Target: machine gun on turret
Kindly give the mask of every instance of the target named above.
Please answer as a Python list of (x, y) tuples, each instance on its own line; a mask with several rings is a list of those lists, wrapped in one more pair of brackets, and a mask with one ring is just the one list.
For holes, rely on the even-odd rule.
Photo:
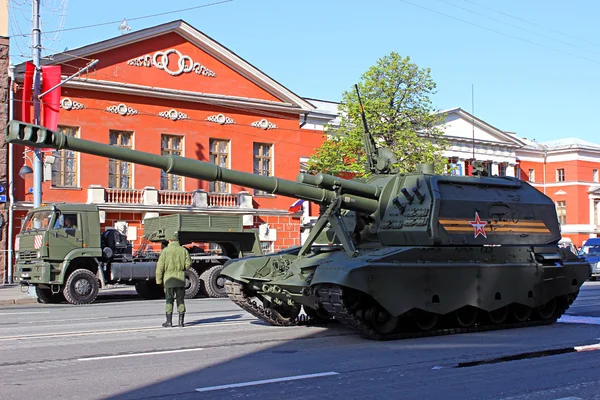
[(361, 115), (364, 127), (363, 138), (369, 171), (376, 174), (394, 174), (399, 172), (394, 166), (397, 162), (397, 160), (393, 153), (389, 148), (381, 147), (378, 148), (374, 138), (370, 132), (360, 94), (358, 84), (355, 84)]

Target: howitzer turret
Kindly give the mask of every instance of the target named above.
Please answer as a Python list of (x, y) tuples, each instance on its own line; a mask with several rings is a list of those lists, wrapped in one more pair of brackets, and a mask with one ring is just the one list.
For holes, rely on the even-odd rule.
[[(230, 261), (222, 271), (230, 299), (248, 312), (273, 325), (297, 325), (303, 323), (301, 310), (313, 321), (325, 322), (333, 318), (366, 337), (378, 339), (429, 334), (483, 330), (553, 323), (570, 305), (590, 273), (590, 265), (569, 251), (559, 248), (560, 228), (553, 200), (530, 185), (515, 178), (480, 176), (469, 177), (436, 175), (429, 165), (412, 174), (392, 174), (389, 159), (371, 171), (375, 173), (365, 180), (348, 180), (324, 174), (300, 174), (296, 182), (221, 168), (213, 164), (175, 156), (161, 156), (92, 142), (63, 135), (37, 126), (10, 121), (6, 141), (35, 147), (65, 149), (156, 167), (173, 174), (210, 181), (221, 181), (315, 202), (321, 205), (321, 214), (303, 245), (265, 256)], [(316, 241), (325, 228), (335, 233), (335, 241), (322, 245)]]

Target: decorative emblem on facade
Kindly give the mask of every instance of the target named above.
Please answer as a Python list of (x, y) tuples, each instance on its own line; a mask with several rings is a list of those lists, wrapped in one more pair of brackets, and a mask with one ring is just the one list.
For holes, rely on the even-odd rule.
[(258, 128), (264, 129), (265, 130), (272, 129), (276, 129), (277, 127), (276, 125), (266, 120), (267, 119), (261, 119), (263, 120), (253, 122), (251, 125), (252, 126)]
[(564, 190), (560, 190), (556, 192), (555, 191), (554, 195), (565, 195), (567, 194)]
[(220, 124), (222, 125), (227, 124), (235, 124), (235, 122), (232, 118), (224, 116), (223, 114), (220, 114), (216, 115), (209, 116), (205, 119), (208, 121)]
[(80, 110), (85, 108), (84, 104), (74, 101), (67, 97), (66, 97), (62, 99), (60, 103), (60, 107), (66, 110)]
[(118, 105), (113, 105), (106, 108), (106, 111), (114, 114), (118, 114), (122, 116), (129, 116), (138, 114), (138, 111), (122, 103)]
[(157, 115), (164, 118), (170, 119), (173, 121), (188, 119), (189, 119), (188, 115), (184, 113), (178, 111), (174, 109), (169, 110), (161, 112)]
[[(184, 55), (177, 49), (168, 49), (170, 50), (156, 52), (154, 55), (145, 55), (137, 58), (131, 59), (126, 63), (129, 65), (143, 67), (149, 67), (153, 66), (168, 73), (173, 76), (178, 76), (184, 73), (194, 72), (199, 75), (210, 77), (215, 77), (216, 73), (198, 62), (194, 62), (190, 56)], [(178, 55), (177, 69), (173, 69), (169, 68), (169, 55), (174, 54)]]

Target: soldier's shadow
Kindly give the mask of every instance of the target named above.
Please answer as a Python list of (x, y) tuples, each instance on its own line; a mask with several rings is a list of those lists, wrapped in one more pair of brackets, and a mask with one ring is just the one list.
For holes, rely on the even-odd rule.
[(206, 318), (188, 322), (186, 320), (185, 325), (191, 326), (205, 324), (210, 323), (225, 322), (229, 320), (233, 320), (241, 318), (244, 314), (238, 314), (236, 315), (231, 315), (219, 317)]

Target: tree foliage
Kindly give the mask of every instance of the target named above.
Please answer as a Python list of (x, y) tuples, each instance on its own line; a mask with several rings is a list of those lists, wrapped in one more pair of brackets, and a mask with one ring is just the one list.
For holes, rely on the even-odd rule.
[[(436, 171), (441, 172), (445, 163), (442, 153), (448, 146), (439, 127), (444, 118), (432, 106), (430, 96), (435, 93), (436, 85), (430, 75), (430, 70), (420, 68), (408, 58), (393, 52), (379, 59), (376, 64), (363, 74), (358, 85), (369, 129), (379, 147), (387, 147), (393, 152), (397, 159), (395, 166), (400, 173), (413, 171), (418, 163), (431, 163), (435, 165)], [(366, 156), (364, 149), (363, 134), (364, 130), (357, 93), (354, 89), (343, 93), (339, 109), (341, 116), (339, 127), (328, 126), (327, 138), (322, 145), (309, 160), (308, 167), (311, 172), (322, 172), (336, 175), (345, 172), (352, 172), (360, 176), (368, 175)]]

